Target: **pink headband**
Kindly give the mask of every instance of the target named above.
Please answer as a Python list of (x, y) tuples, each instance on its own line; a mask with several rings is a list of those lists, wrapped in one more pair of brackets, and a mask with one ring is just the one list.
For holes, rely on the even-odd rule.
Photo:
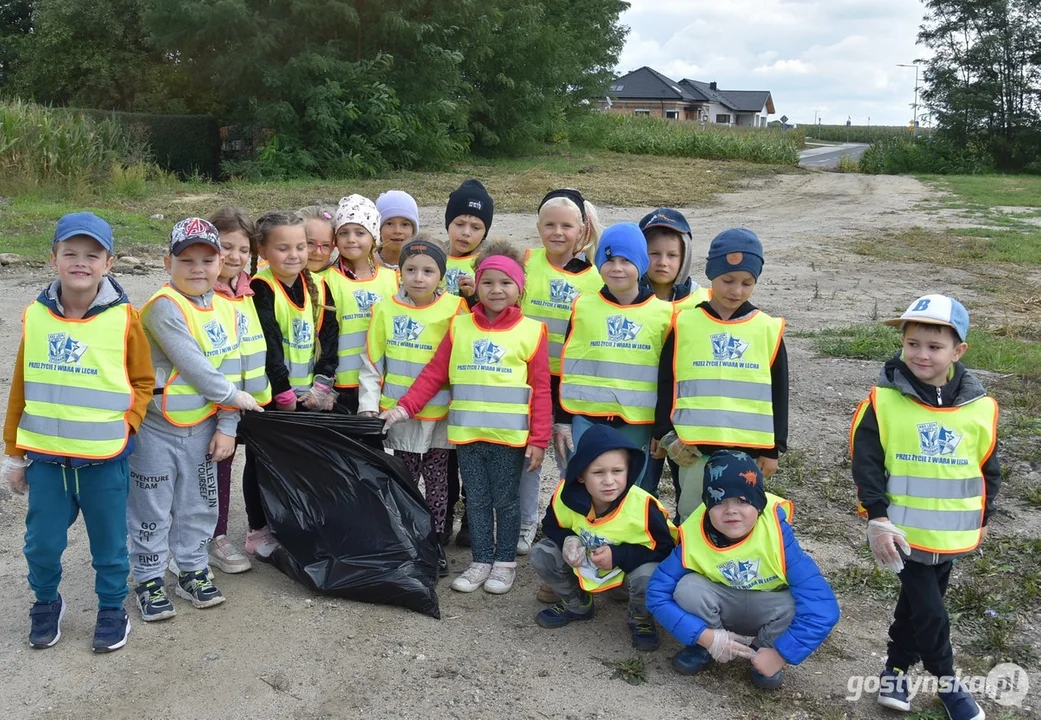
[(496, 270), (505, 274), (518, 285), (519, 291), (522, 295), (524, 290), (525, 278), (523, 269), (515, 260), (503, 255), (493, 255), (484, 260), (476, 272), (475, 281), (479, 286), (482, 273), (487, 270)]

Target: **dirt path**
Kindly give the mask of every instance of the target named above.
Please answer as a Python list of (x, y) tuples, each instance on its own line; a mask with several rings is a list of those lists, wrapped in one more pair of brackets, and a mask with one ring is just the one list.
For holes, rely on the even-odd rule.
[[(25, 502), (0, 491), (0, 655), (6, 673), (0, 692), (4, 717), (266, 717), (637, 718), (681, 715), (700, 718), (763, 717), (884, 717), (872, 701), (844, 702), (847, 676), (878, 673), (887, 621), (884, 613), (858, 598), (842, 597), (844, 617), (828, 645), (802, 666), (788, 670), (785, 691), (768, 697), (751, 690), (742, 667), (718, 668), (692, 681), (673, 674), (668, 663), (678, 644), (669, 637), (658, 652), (646, 656), (648, 683), (633, 687), (613, 677), (612, 664), (632, 656), (624, 623), (624, 605), (601, 600), (596, 621), (550, 633), (534, 625), (536, 577), (522, 558), (517, 586), (508, 596), (460, 595), (441, 583), (442, 620), (436, 621), (402, 610), (313, 596), (266, 565), (240, 576), (217, 576), (229, 602), (212, 611), (194, 611), (177, 600), (178, 618), (148, 626), (132, 611), (134, 630), (127, 650), (96, 658), (87, 649), (95, 615), (87, 540), (81, 523), (71, 529), (63, 593), (69, 605), (60, 645), (41, 653), (27, 648), (29, 594), (21, 551)], [(700, 257), (715, 232), (740, 223), (759, 231), (766, 247), (766, 270), (754, 300), (768, 311), (786, 316), (792, 331), (867, 321), (876, 304), (881, 315), (903, 309), (913, 296), (938, 289), (972, 298), (967, 272), (940, 271), (923, 283), (921, 267), (871, 262), (850, 253), (849, 240), (937, 222), (937, 218), (913, 209), (932, 192), (912, 179), (821, 174), (779, 176), (720, 199), (719, 205), (689, 211)], [(854, 495), (842, 465), (849, 416), (877, 374), (876, 364), (816, 358), (803, 340), (791, 339), (792, 446), (826, 470), (792, 492), (800, 513), (795, 527), (826, 573), (854, 562), (860, 530), (848, 509)], [(38, 270), (0, 271), (0, 396), (6, 396), (18, 335), (18, 312), (38, 291), (47, 273)], [(492, 233), (530, 244), (535, 232), (531, 215), (497, 215)], [(120, 277), (135, 303), (142, 303), (164, 278), (157, 271)], [(238, 491), (233, 493), (230, 535), (241, 541), (246, 529)], [(606, 208), (605, 222), (639, 219), (645, 208)], [(465, 568), (469, 552), (453, 548), (449, 555), (454, 571)], [(440, 209), (424, 208), (421, 220), (437, 228)], [(544, 497), (553, 487), (545, 478)]]

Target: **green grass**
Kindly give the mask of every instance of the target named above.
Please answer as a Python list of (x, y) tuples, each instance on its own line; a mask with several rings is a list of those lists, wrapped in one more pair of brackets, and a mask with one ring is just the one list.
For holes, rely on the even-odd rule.
[(1001, 206), (1041, 208), (1041, 176), (1021, 175), (945, 176), (935, 176), (923, 175), (920, 179), (935, 185), (940, 189), (950, 192), (956, 200), (970, 207), (985, 207), (989, 208)]
[(646, 683), (648, 679), (646, 663), (642, 658), (638, 657), (631, 658), (619, 661), (604, 661), (605, 665), (613, 670), (611, 677), (613, 679), (620, 679), (631, 685), (640, 685)]
[(943, 230), (934, 230), (917, 227), (904, 231), (889, 233), (882, 237), (865, 238), (856, 242), (853, 248), (857, 254), (886, 260), (938, 265), (946, 267), (961, 268), (978, 262), (1033, 266), (1041, 265), (1041, 228), (1007, 217), (994, 219), (998, 227), (955, 228)]
[(859, 563), (847, 566), (830, 575), (829, 581), (835, 591), (860, 596), (869, 595), (877, 599), (886, 601), (895, 600), (899, 591), (900, 583), (898, 576), (890, 571), (879, 569), (874, 562), (870, 560), (870, 564)]

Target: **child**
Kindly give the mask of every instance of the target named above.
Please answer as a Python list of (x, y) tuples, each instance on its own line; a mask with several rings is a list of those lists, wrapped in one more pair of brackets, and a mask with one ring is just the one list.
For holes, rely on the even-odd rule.
[(450, 194), (445, 213), (445, 224), (449, 239), (449, 247), (445, 287), (448, 292), (465, 297), (471, 306), (475, 303), (474, 267), (474, 261), (478, 249), (490, 230), (494, 214), (494, 202), (483, 184), (475, 179), (468, 179)]
[[(582, 294), (575, 301), (567, 339), (562, 350), (560, 404), (563, 411), (573, 416), (570, 424), (557, 425), (556, 449), (563, 458), (573, 449), (573, 443), (592, 423), (609, 424), (619, 430), (634, 444), (649, 452), (657, 400), (657, 382), (662, 349), (672, 321), (672, 305), (655, 297), (650, 289), (640, 286), (640, 278), (647, 272), (648, 262), (645, 239), (636, 223), (620, 223), (607, 228), (601, 237), (595, 260), (605, 286), (596, 294)], [(653, 495), (656, 488), (645, 484), (646, 457), (638, 470), (638, 485)]]
[(761, 470), (751, 457), (742, 451), (720, 450), (705, 463), (703, 504), (679, 527), (680, 542), (674, 552), (659, 565), (647, 588), (647, 605), (660, 624), (685, 646), (672, 658), (673, 667), (682, 674), (693, 676), (713, 660), (724, 663), (738, 658), (751, 660), (752, 684), (767, 691), (779, 688), (783, 681), (783, 666), (802, 662), (823, 643), (839, 619), (839, 606), (831, 589), (811, 557), (802, 550), (788, 522), (793, 510), (790, 502), (765, 492)]
[[(253, 292), (250, 286), (250, 275), (255, 271), (257, 259), (256, 227), (252, 220), (239, 208), (230, 207), (219, 210), (209, 219), (220, 234), (221, 254), (223, 262), (214, 291), (234, 304), (241, 345), (243, 390), (252, 394), (260, 406), (271, 402), (271, 388), (265, 372), (266, 344), (253, 301)], [(252, 568), (249, 559), (235, 547), (227, 536), (227, 528), (230, 498), (231, 475), (234, 458), (233, 454), (217, 463), (218, 519), (208, 551), (210, 564), (229, 574), (245, 572)]]
[[(61, 557), (67, 545), (67, 530), (81, 510), (89, 537), (98, 607), (92, 650), (103, 654), (125, 646), (131, 625), (123, 607), (129, 571), (126, 516), (128, 461), (155, 382), (144, 329), (122, 288), (109, 273), (113, 262), (113, 236), (109, 223), (89, 212), (67, 214), (57, 222), (50, 259), (58, 275), (24, 311), (22, 335), (14, 368), (4, 430), (6, 453), (2, 474), (18, 496), (29, 491), (24, 553), (28, 566), (28, 582), (36, 598), (30, 612), (30, 646), (37, 649), (51, 647), (61, 638), (60, 624), (67, 608), (58, 590), (62, 575)], [(82, 383), (90, 375), (89, 388)]]
[(788, 361), (783, 338), (784, 320), (767, 315), (748, 302), (763, 268), (763, 249), (759, 238), (748, 229), (729, 229), (716, 236), (710, 244), (705, 272), (712, 285), (710, 299), (677, 314), (673, 328), (665, 344), (658, 382), (658, 400), (654, 437), (660, 442), (666, 436), (665, 448), (681, 467), (677, 517), (685, 518), (700, 504), (704, 462), (716, 449), (739, 448), (754, 456), (767, 481), (776, 472), (779, 455), (787, 450), (788, 422)]
[(259, 408), (253, 396), (241, 390), (242, 380), (239, 328), (234, 304), (212, 291), (222, 266), (220, 236), (216, 228), (206, 220), (188, 217), (174, 225), (164, 263), (171, 279), (142, 307), (141, 316), (156, 373), (153, 397), (138, 434), (139, 442), (129, 460), (131, 479), (126, 517), (137, 600), (143, 621), (159, 621), (175, 616), (175, 608), (166, 593), (163, 578), (169, 554), (177, 574), (176, 594), (190, 601), (197, 608), (210, 608), (226, 600), (209, 576), (207, 547), (219, 515), (215, 465), (234, 453), (239, 411)]
[(381, 219), (380, 232), (380, 245), (376, 255), (376, 260), (379, 265), (392, 270), (399, 270), (401, 250), (404, 244), (413, 238), (419, 230), (419, 220), (418, 207), (414, 198), (404, 191), (391, 190), (381, 194), (376, 201), (376, 207)]
[[(526, 292), (521, 307), (526, 316), (546, 324), (548, 332), (553, 407), (559, 406), (560, 356), (574, 300), (581, 292), (596, 293), (604, 283), (586, 256), (595, 253), (601, 230), (596, 208), (575, 189), (559, 189), (548, 192), (539, 205), (537, 227), (543, 247), (529, 250), (525, 253)], [(520, 487), (521, 507), (521, 530), (517, 553), (526, 554), (530, 549), (537, 531), (541, 478), (539, 473), (526, 473), (522, 475)], [(564, 477), (564, 457), (557, 456), (558, 477)], [(568, 420), (565, 416), (558, 419), (562, 422)]]
[(416, 415), (448, 382), (451, 387), (447, 438), (457, 448), (468, 505), (473, 562), (452, 584), (454, 591), (472, 592), (483, 586), (487, 592), (501, 594), (510, 591), (516, 576), (516, 548), (520, 527), (518, 485), (523, 468), (538, 469), (550, 437), (551, 426), (547, 339), (544, 324), (522, 316), (518, 303), (526, 282), (518, 253), (507, 243), (492, 243), (479, 258), (476, 275), (478, 302), (469, 314), (454, 316), (448, 336), (443, 340), (433, 358), (395, 407), (383, 413), (387, 428)]
[(312, 205), (300, 209), (295, 213), (303, 219), (307, 241), (308, 255), (307, 268), (311, 273), (326, 276), (328, 272), (339, 260), (339, 256), (334, 237), (333, 226), (334, 208), (317, 205)]
[[(333, 383), (336, 368), (338, 327), (335, 311), (326, 305), (327, 290), (323, 279), (307, 270), (307, 243), (303, 220), (294, 213), (270, 212), (257, 219), (258, 252), (269, 264), (251, 280), (255, 306), (266, 343), (265, 370), (274, 400), (267, 408), (282, 411), (332, 409), (336, 398)], [(255, 457), (247, 448), (243, 478), (243, 495), (249, 529), (245, 547), (246, 552), (262, 558), (269, 557), (278, 544), (268, 527), (256, 474)]]
[(380, 231), (380, 215), (371, 201), (359, 195), (352, 195), (341, 199), (334, 217), (335, 236), (339, 253), (338, 272), (330, 271), (325, 276), (331, 302), (335, 307), (339, 331), (337, 342), (337, 365), (335, 373), (335, 386), (338, 393), (338, 405), (350, 414), (358, 412), (358, 393), (359, 379), (373, 307), (383, 299), (394, 296), (399, 288), (396, 271), (374, 264), (375, 241)]
[[(446, 269), (446, 255), (443, 249), (423, 234), (404, 244), (399, 253), (402, 287), (398, 294), (376, 305), (368, 332), (366, 360), (360, 375), (359, 414), (374, 416), (393, 407), (412, 385), (422, 369), (433, 358), (455, 315), (466, 312), (463, 299), (447, 293), (439, 287)], [(387, 435), (385, 445), (404, 461), (414, 479), (423, 478), (426, 502), (434, 518), (435, 529), (443, 545), (447, 502), (449, 444), (447, 434), (447, 420), (450, 395), (446, 385), (412, 419), (396, 424)], [(439, 558), (441, 574), (448, 575), (447, 562), (442, 554)]]
[(959, 360), (968, 348), (969, 314), (958, 300), (940, 295), (927, 295), (914, 301), (901, 317), (885, 323), (902, 329), (902, 351), (884, 364), (879, 383), (857, 410), (851, 432), (852, 471), (860, 502), (868, 515), (868, 542), (878, 564), (899, 573), (901, 588), (889, 634), (888, 655), (877, 700), (886, 707), (910, 712), (908, 672), (920, 657), (926, 670), (939, 678), (939, 695), (951, 720), (983, 719), (984, 714), (965, 687), (955, 679), (949, 617), (943, 601), (955, 558), (970, 554), (985, 537), (1000, 486), (1001, 468), (996, 454), (998, 407), (976, 378)]
[(667, 513), (657, 500), (636, 485), (643, 462), (643, 452), (613, 427), (596, 424), (582, 435), (574, 455), (567, 464), (567, 474), (557, 487), (543, 520), (545, 539), (531, 549), (531, 563), (540, 579), (562, 599), (536, 615), (536, 623), (545, 628), (558, 628), (577, 620), (592, 619), (595, 609), (592, 593), (604, 592), (625, 585), (629, 598), (628, 624), (632, 637), (632, 644), (637, 650), (652, 651), (660, 646), (657, 630), (645, 604), (647, 584), (658, 564), (673, 551), (676, 530), (668, 520)]

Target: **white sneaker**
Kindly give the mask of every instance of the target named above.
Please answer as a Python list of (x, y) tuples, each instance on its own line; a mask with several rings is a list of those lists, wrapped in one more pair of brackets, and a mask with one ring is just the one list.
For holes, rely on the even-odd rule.
[(534, 543), (537, 532), (537, 523), (532, 524), (521, 524), (519, 539), (517, 543), (516, 553), (519, 555), (527, 555)]
[[(175, 560), (171, 554), (168, 564), (168, 570), (175, 578), (179, 578), (180, 572)], [(214, 576), (211, 568), (207, 567), (207, 579), (212, 580)]]
[(208, 547), (210, 565), (215, 566), (226, 574), (234, 574), (249, 571), (252, 566), (249, 560), (224, 534), (211, 540)]
[(492, 565), (487, 563), (471, 563), (471, 565), (459, 576), (451, 584), (452, 589), (460, 592), (469, 593), (473, 592), (482, 587), (492, 571)]
[(516, 577), (516, 563), (506, 563), (498, 562), (493, 565), (487, 581), (483, 585), (485, 591), (492, 594), (506, 594), (512, 587)]

